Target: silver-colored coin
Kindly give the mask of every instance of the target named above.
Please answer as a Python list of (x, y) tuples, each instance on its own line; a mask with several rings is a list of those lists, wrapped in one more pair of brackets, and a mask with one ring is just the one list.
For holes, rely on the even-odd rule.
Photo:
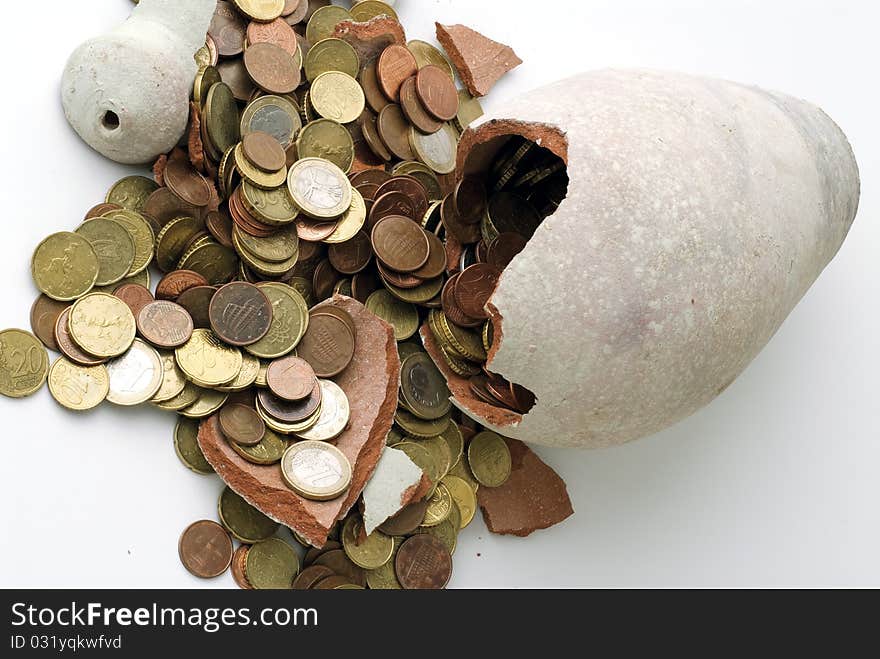
[(110, 381), (110, 390), (106, 400), (112, 403), (123, 406), (133, 406), (147, 402), (155, 396), (161, 386), (164, 374), (161, 358), (156, 350), (140, 339), (135, 339), (130, 349), (123, 355), (107, 363), (107, 369)]
[(286, 149), (292, 144), (302, 127), (302, 120), (296, 107), (288, 100), (279, 96), (270, 95), (260, 97), (249, 105), (243, 112), (241, 124), (241, 137), (253, 132), (264, 132), (271, 135)]
[(420, 160), (435, 172), (439, 174), (448, 174), (454, 171), (455, 167), (459, 136), (453, 127), (447, 123), (442, 129), (431, 135), (424, 135), (412, 127), (409, 138), (412, 147)]
[(290, 169), (288, 177), (288, 187), (295, 204), (305, 213), (311, 217), (322, 219), (339, 217), (350, 208), (352, 201), (352, 189), (348, 178), (340, 168), (326, 160), (318, 158), (305, 158), (294, 164)]
[(348, 397), (338, 385), (328, 380), (319, 380), (322, 393), (322, 408), (317, 422), (307, 431), (296, 435), (302, 439), (321, 442), (330, 441), (337, 438), (349, 424), (351, 412)]
[(282, 474), (286, 482), (295, 492), (308, 499), (322, 501), (334, 499), (346, 491), (351, 484), (352, 472), (350, 463), (344, 454), (333, 446), (322, 442), (307, 441), (294, 444), (287, 449), (281, 461)]

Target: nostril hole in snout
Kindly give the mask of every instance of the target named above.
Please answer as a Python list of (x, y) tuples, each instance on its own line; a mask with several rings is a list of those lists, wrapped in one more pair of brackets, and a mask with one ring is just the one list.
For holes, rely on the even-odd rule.
[(106, 111), (102, 118), (101, 122), (104, 128), (110, 131), (113, 131), (119, 128), (120, 124), (120, 120), (118, 115), (112, 111)]

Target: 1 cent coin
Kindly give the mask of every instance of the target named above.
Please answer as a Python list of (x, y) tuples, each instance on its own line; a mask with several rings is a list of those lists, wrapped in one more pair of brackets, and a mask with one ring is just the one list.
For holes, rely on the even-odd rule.
[(410, 538), (401, 545), (395, 560), (395, 569), (399, 582), (404, 589), (443, 589), (449, 582), (452, 572), (452, 559), (448, 548), (438, 539), (432, 535), (426, 534), (420, 534)]
[(194, 328), (193, 320), (188, 312), (182, 307), (174, 302), (164, 301), (155, 301), (145, 306), (139, 313), (137, 317), (137, 326), (140, 333), (145, 339), (155, 346), (162, 348), (175, 348), (186, 343), (192, 335)]
[(45, 295), (40, 295), (35, 301), (31, 309), (30, 316), (31, 327), (34, 333), (46, 347), (59, 353), (59, 347), (55, 339), (55, 326), (59, 316), (70, 307), (69, 303), (56, 301)]
[(459, 308), (468, 316), (475, 319), (487, 319), (489, 315), (485, 308), (486, 304), (494, 293), (500, 274), (499, 270), (490, 264), (478, 263), (469, 267), (462, 272), (455, 285), (454, 292), (455, 301)]
[(421, 68), (416, 75), (415, 88), (419, 99), (428, 113), (436, 119), (444, 122), (450, 121), (457, 116), (459, 108), (459, 99), (457, 90), (453, 81), (446, 71), (435, 65), (428, 65)]
[(328, 258), (333, 267), (341, 274), (352, 275), (362, 271), (370, 264), (373, 254), (370, 238), (364, 231), (360, 231), (351, 239), (345, 242), (331, 245), (328, 250)]
[(273, 136), (261, 131), (255, 131), (245, 135), (242, 140), (242, 146), (245, 157), (256, 167), (267, 173), (273, 173), (283, 169), (286, 164), (286, 154), (280, 144)]
[(233, 545), (230, 535), (221, 525), (209, 520), (201, 520), (190, 525), (183, 533), (179, 542), (179, 556), (185, 568), (192, 574), (200, 578), (213, 578), (221, 575), (229, 568), (233, 555)]
[(234, 346), (245, 346), (254, 344), (268, 333), (273, 317), (273, 308), (271, 303), (263, 292), (253, 284), (242, 282), (233, 282), (220, 288), (212, 298), (209, 308), (209, 317), (213, 331), (227, 343)]
[(269, 388), (276, 396), (289, 401), (299, 401), (310, 396), (314, 389), (317, 379), (314, 369), (308, 362), (301, 358), (292, 356), (273, 361), (269, 366), (267, 372), (267, 381)]
[(141, 310), (146, 306), (154, 301), (154, 297), (148, 288), (140, 284), (125, 284), (114, 290), (114, 295), (125, 303), (131, 310), (135, 318), (137, 318)]
[(261, 442), (265, 433), (265, 424), (254, 408), (240, 403), (226, 405), (222, 408), (218, 416), (219, 424), (224, 435), (232, 441), (245, 446), (253, 446)]
[(355, 348), (355, 338), (349, 326), (339, 316), (323, 313), (319, 310), (311, 314), (308, 329), (298, 347), (298, 354), (307, 361), (313, 368), (317, 377), (322, 378), (332, 378), (346, 369), (353, 359)]
[(389, 216), (382, 219), (374, 226), (371, 237), (373, 248), (379, 260), (388, 267), (399, 272), (414, 272), (426, 264), (430, 255), (430, 243), (423, 229), (411, 219), (401, 216)]

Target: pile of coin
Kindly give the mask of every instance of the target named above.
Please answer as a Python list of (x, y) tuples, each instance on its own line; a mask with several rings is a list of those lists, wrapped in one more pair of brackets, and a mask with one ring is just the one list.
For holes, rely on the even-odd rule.
[[(358, 330), (348, 312), (320, 303), (336, 294), (352, 296), (393, 327), (401, 358), (399, 407), (386, 443), (404, 452), (429, 476), (431, 490), (364, 539), (357, 512), (341, 521), (328, 546), (306, 552), (301, 573), (298, 552), (278, 545), (278, 526), (227, 489), (220, 500), (219, 522), (196, 522), (180, 540), (181, 560), (197, 576), (210, 577), (231, 569), (243, 587), (442, 587), (448, 581), (458, 533), (474, 518), (477, 488), (503, 486), (511, 472), (510, 452), (501, 436), (484, 431), (452, 409), (444, 378), (420, 344), (409, 341), (426, 320), (451, 370), (470, 379), (475, 396), (524, 413), (535, 402), (530, 393), (485, 369), (494, 329), (484, 308), (502, 271), (564, 196), (567, 179), (560, 159), (525, 139), (509, 141), (486, 178), (453, 179), (459, 133), (482, 113), (478, 102), (456, 87), (454, 69), (441, 51), (425, 42), (389, 45), (372, 64), (362, 63), (353, 45), (332, 35), (341, 20), (397, 19), (392, 7), (376, 0), (363, 0), (347, 10), (324, 1), (219, 1), (205, 46), (199, 51), (187, 150), (177, 149), (155, 164), (156, 181), (132, 175), (117, 182), (74, 231), (54, 234), (39, 244), (32, 259), (32, 276), (41, 294), (31, 309), (32, 334), (19, 330), (0, 331), (0, 394), (17, 397), (35, 394), (47, 380), (52, 397), (69, 410), (89, 410), (105, 401), (126, 407), (146, 403), (179, 414), (173, 445), (183, 464), (200, 475), (214, 472), (197, 443), (199, 420), (215, 415), (231, 448), (248, 463), (276, 466), (292, 492), (320, 502), (341, 496), (351, 484), (353, 466), (332, 444), (350, 424), (349, 398), (334, 380), (353, 362)], [(224, 540), (230, 534), (244, 544), (236, 550)], [(151, 292), (151, 266), (162, 274)], [(458, 264), (447, 261), (457, 248), (463, 253)], [(51, 366), (46, 348), (62, 353)]]

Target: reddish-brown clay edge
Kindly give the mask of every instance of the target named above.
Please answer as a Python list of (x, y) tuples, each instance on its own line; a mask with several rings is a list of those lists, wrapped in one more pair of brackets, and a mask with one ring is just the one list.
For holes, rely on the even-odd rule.
[(348, 311), (354, 320), (357, 332), (356, 351), (352, 364), (334, 380), (348, 395), (351, 408), (351, 420), (348, 427), (335, 443), (351, 462), (353, 469), (352, 485), (344, 496), (329, 502), (317, 502), (304, 499), (288, 488), (283, 479), (279, 465), (261, 466), (245, 461), (231, 447), (221, 432), (216, 416), (206, 420), (200, 426), (198, 441), (206, 458), (224, 482), (251, 504), (273, 519), (293, 529), (316, 547), (323, 546), (334, 523), (345, 516), (360, 496), (367, 482), (373, 473), (383, 450), (397, 404), (400, 364), (392, 328), (353, 299), (336, 295), (332, 300), (318, 306), (333, 305)]
[(516, 440), (506, 439), (512, 458), (512, 474), (505, 484), (496, 488), (479, 487), (478, 501), (488, 528), (492, 533), (525, 537), (538, 530), (549, 528), (561, 522), (574, 513), (565, 483), (554, 470), (545, 463), (525, 444)]
[(406, 35), (404, 29), (400, 23), (392, 18), (380, 16), (365, 22), (358, 22), (350, 20), (343, 21), (336, 25), (333, 37), (346, 41), (353, 46), (359, 57), (362, 69), (374, 62), (388, 46), (395, 44), (406, 46)]

